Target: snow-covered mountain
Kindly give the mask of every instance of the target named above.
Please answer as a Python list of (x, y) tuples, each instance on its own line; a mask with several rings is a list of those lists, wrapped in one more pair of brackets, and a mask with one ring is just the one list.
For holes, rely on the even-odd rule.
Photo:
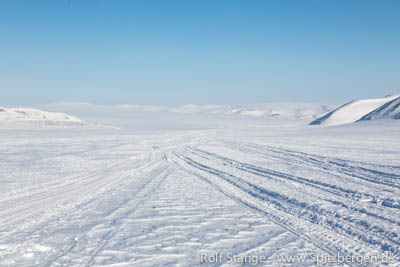
[(294, 103), (288, 102), (256, 104), (226, 105), (197, 105), (189, 104), (175, 107), (165, 106), (151, 106), (124, 104), (116, 105), (100, 105), (88, 103), (76, 103), (60, 102), (37, 106), (37, 108), (68, 113), (88, 121), (94, 121), (99, 123), (111, 125), (119, 127), (142, 128), (165, 128), (175, 127), (179, 128), (189, 126), (190, 129), (193, 126), (197, 127), (201, 126), (206, 128), (213, 127), (225, 127), (226, 124), (243, 126), (248, 124), (259, 123), (276, 126), (281, 125), (306, 125), (335, 107), (312, 103)]
[[(371, 99), (367, 99), (355, 100), (345, 104), (315, 120), (310, 123), (312, 125), (327, 125), (327, 126), (344, 124), (351, 123), (355, 122), (361, 119), (368, 114), (369, 114), (382, 107), (393, 100), (399, 98), (399, 95), (391, 95), (383, 98)], [(369, 118), (372, 119), (372, 117)]]
[(311, 119), (332, 109), (325, 105), (310, 103), (301, 103), (279, 102), (277, 103), (230, 105), (198, 105), (188, 104), (177, 107), (153, 106), (125, 105), (117, 105), (118, 108), (126, 109), (126, 111), (153, 112), (167, 112), (191, 114), (192, 113), (203, 113), (223, 115), (240, 115), (258, 118), (267, 118), (279, 116), (284, 117), (291, 117), (301, 119)]
[(247, 105), (242, 105), (231, 107), (227, 106), (223, 112), (226, 115), (237, 115), (254, 117), (267, 119), (272, 118), (290, 118), (299, 120), (304, 121), (309, 121), (332, 109), (325, 105), (314, 104), (310, 103), (267, 103), (269, 104)]
[(90, 124), (79, 119), (79, 118), (62, 113), (56, 112), (49, 112), (36, 109), (28, 108), (8, 108), (0, 107), (0, 126), (62, 126), (86, 126), (90, 125)]
[(373, 120), (378, 119), (385, 119), (389, 118), (396, 119), (400, 119), (400, 96), (386, 103), (377, 109), (373, 111), (362, 117), (359, 121)]

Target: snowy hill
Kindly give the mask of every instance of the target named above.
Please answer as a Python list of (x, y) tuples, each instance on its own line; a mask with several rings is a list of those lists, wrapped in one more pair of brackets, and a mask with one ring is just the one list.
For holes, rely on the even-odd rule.
[(86, 126), (91, 125), (77, 118), (63, 113), (53, 112), (49, 112), (36, 109), (28, 108), (8, 108), (0, 107), (0, 126), (5, 126), (9, 127), (16, 126), (62, 126), (60, 127), (69, 126)]
[(386, 103), (377, 109), (373, 111), (362, 117), (359, 121), (373, 120), (378, 119), (385, 119), (389, 118), (396, 119), (400, 119), (400, 97), (398, 97)]
[(399, 95), (393, 95), (382, 98), (372, 99), (367, 99), (355, 100), (345, 104), (334, 110), (315, 120), (310, 123), (312, 125), (328, 125), (326, 126), (345, 124), (354, 122), (360, 120), (364, 116), (370, 113), (386, 104), (395, 99), (399, 97)]
[(237, 115), (268, 119), (271, 118), (289, 118), (298, 120), (303, 121), (309, 121), (315, 118), (321, 114), (325, 113), (331, 109), (324, 105), (315, 104), (307, 103), (268, 103), (270, 104), (247, 105), (243, 105), (232, 107), (228, 107), (222, 112), (226, 115)]
[(60, 102), (37, 106), (37, 108), (68, 113), (88, 121), (95, 121), (99, 123), (111, 125), (121, 128), (150, 129), (191, 128), (209, 128), (233, 126), (247, 127), (253, 124), (257, 124), (277, 126), (282, 125), (306, 125), (335, 107), (312, 103), (292, 103), (288, 102), (278, 103), (253, 104), (233, 105), (197, 105), (189, 104), (175, 107), (165, 106), (151, 106), (124, 104), (114, 105), (100, 105), (88, 103), (76, 103)]
[(202, 113), (220, 115), (238, 115), (247, 116), (255, 118), (267, 118), (279, 116), (282, 117), (289, 117), (302, 120), (310, 120), (319, 115), (327, 112), (332, 109), (325, 105), (310, 103), (297, 103), (283, 102), (281, 103), (249, 104), (247, 105), (198, 105), (188, 104), (177, 107), (149, 106), (127, 105), (118, 105), (117, 107), (122, 108), (128, 111), (164, 112), (181, 113), (189, 114), (196, 113)]

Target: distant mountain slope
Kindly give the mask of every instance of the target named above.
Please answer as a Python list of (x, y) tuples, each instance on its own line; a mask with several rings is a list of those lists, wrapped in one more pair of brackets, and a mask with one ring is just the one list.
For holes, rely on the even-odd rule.
[(398, 97), (386, 103), (377, 109), (373, 111), (362, 117), (359, 121), (373, 120), (378, 119), (392, 118), (393, 119), (400, 119), (400, 97)]
[(355, 100), (345, 104), (334, 110), (315, 120), (310, 123), (312, 125), (337, 125), (351, 123), (360, 120), (364, 116), (377, 109), (389, 102), (400, 96), (398, 95), (393, 95), (382, 98)]
[(269, 104), (247, 105), (243, 105), (232, 107), (227, 108), (224, 112), (225, 115), (238, 115), (254, 117), (262, 118), (266, 119), (273, 118), (289, 118), (304, 121), (310, 121), (314, 119), (324, 113), (332, 109), (330, 107), (323, 105), (308, 103), (271, 103)]
[(252, 104), (228, 105), (197, 105), (189, 104), (175, 107), (167, 106), (150, 106), (126, 104), (112, 105), (100, 105), (88, 103), (75, 103), (61, 102), (42, 105), (37, 107), (43, 109), (49, 109), (76, 115), (81, 118), (105, 124), (117, 126), (122, 128), (127, 127), (137, 128), (144, 127), (158, 128), (181, 127), (207, 127), (222, 127), (227, 124), (232, 125), (248, 125), (254, 123), (261, 123), (264, 125), (305, 125), (333, 109), (334, 107), (313, 103), (298, 103), (288, 102), (274, 103)]
[(36, 109), (28, 108), (8, 108), (0, 107), (0, 126), (86, 126), (90, 124), (77, 118), (63, 113), (53, 112), (49, 112)]
[(332, 109), (325, 105), (310, 103), (300, 103), (280, 102), (278, 103), (252, 104), (232, 105), (199, 105), (187, 104), (182, 106), (176, 107), (150, 106), (126, 105), (118, 105), (117, 107), (133, 111), (165, 112), (182, 113), (190, 114), (191, 113), (204, 113), (220, 115), (240, 115), (258, 118), (267, 118), (280, 116), (283, 117), (289, 117), (299, 119), (310, 120)]

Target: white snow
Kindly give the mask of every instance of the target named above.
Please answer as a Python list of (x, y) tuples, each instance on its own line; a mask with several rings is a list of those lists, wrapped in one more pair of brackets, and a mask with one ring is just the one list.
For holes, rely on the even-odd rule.
[(364, 116), (385, 104), (386, 103), (400, 96), (400, 95), (392, 95), (383, 98), (355, 100), (345, 104), (342, 106), (329, 113), (328, 113), (314, 121), (310, 124), (319, 124), (328, 126), (344, 124), (351, 123), (356, 121), (360, 119)]
[(182, 129), (183, 126), (188, 129), (211, 128), (224, 128), (231, 125), (239, 125), (244, 127), (255, 122), (262, 124), (275, 125), (306, 125), (323, 114), (333, 109), (335, 107), (325, 105), (310, 103), (292, 103), (275, 103), (240, 105), (185, 105), (177, 107), (155, 106), (125, 105), (118, 105), (106, 106), (87, 103), (55, 103), (37, 106), (37, 108), (62, 112), (66, 112), (88, 121), (117, 126), (123, 128), (129, 127), (138, 130), (170, 129), (176, 127)]
[(55, 112), (49, 112), (31, 108), (10, 108), (0, 107), (0, 126), (82, 126), (88, 124), (81, 120), (76, 117), (68, 115), (63, 113)]
[(383, 105), (375, 110), (369, 113), (361, 118), (360, 121), (372, 120), (383, 119), (390, 119), (388, 118), (396, 119), (400, 119), (400, 96), (388, 102), (387, 102)]
[(262, 118), (267, 120), (273, 117), (278, 117), (286, 119), (298, 120), (299, 122), (303, 122), (311, 120), (320, 115), (328, 111), (333, 108), (323, 105), (307, 103), (267, 103), (269, 104), (247, 105), (240, 105), (232, 107), (228, 106), (224, 106), (226, 107), (220, 111), (227, 115), (238, 115), (255, 117)]
[[(394, 257), (389, 266), (400, 266), (400, 120), (381, 120), (331, 127), (313, 127), (303, 124), (290, 127), (281, 125), (293, 120), (280, 116), (270, 118), (226, 114), (205, 112), (177, 112), (141, 111), (129, 112), (130, 107), (116, 107), (108, 108), (82, 104), (73, 107), (78, 117), (93, 117), (96, 113), (101, 115), (96, 120), (114, 121), (121, 129), (52, 128), (28, 129), (0, 129), (0, 266), (251, 266), (254, 262), (243, 263), (243, 259), (264, 260), (259, 266), (288, 266), (282, 262), (282, 257), (305, 256), (305, 262), (299, 261), (289, 266), (304, 266), (317, 265), (312, 256), (324, 257), (337, 255), (358, 257), (377, 256), (377, 261), (363, 266), (381, 266), (386, 262), (382, 257), (387, 254)], [(281, 113), (288, 108), (274, 106), (271, 110)], [(222, 255), (220, 261), (212, 263), (212, 255)], [(228, 255), (235, 256), (236, 262), (229, 261)], [(258, 107), (251, 106), (252, 110), (262, 110)], [(354, 261), (347, 265), (359, 266)], [(291, 114), (307, 114), (300, 111)]]

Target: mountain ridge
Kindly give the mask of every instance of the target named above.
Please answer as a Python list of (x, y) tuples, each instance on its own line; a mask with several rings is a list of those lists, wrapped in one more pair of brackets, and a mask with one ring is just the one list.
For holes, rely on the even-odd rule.
[(352, 123), (361, 120), (365, 116), (371, 113), (380, 108), (391, 101), (400, 97), (400, 95), (392, 95), (381, 98), (367, 99), (363, 99), (353, 100), (344, 104), (320, 117), (310, 123), (310, 125), (322, 125), (331, 126)]
[(380, 119), (390, 119), (388, 118), (396, 119), (400, 119), (400, 96), (386, 103), (377, 109), (367, 114), (357, 121), (364, 121)]

